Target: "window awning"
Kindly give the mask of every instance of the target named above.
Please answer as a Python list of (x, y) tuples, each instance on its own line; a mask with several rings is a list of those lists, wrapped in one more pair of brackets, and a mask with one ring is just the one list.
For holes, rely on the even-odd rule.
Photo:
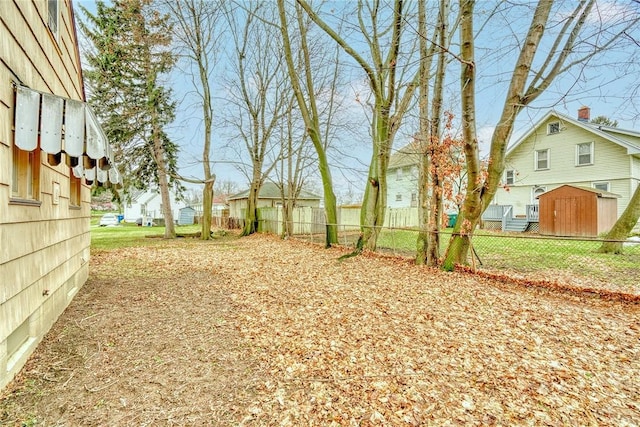
[(102, 129), (89, 105), (83, 102), (33, 90), (24, 86), (16, 86), (15, 126), (15, 144), (20, 150), (33, 151), (40, 145), (40, 149), (49, 155), (48, 162), (54, 166), (60, 164), (62, 152), (66, 154), (67, 164), (72, 170), (74, 176), (78, 178), (84, 177), (90, 185), (95, 181), (103, 185), (122, 186), (122, 177), (115, 167), (113, 152)]

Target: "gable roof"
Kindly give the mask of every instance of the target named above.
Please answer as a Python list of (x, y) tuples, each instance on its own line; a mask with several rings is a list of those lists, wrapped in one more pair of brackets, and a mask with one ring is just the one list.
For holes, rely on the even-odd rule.
[(390, 156), (388, 167), (388, 170), (395, 169), (406, 166), (410, 166), (418, 164), (420, 152), (418, 143), (415, 141), (413, 141), (408, 144), (402, 147)]
[(537, 196), (538, 199), (542, 197), (546, 198), (548, 195), (565, 188), (572, 188), (591, 193), (594, 193), (596, 197), (605, 198), (620, 198), (621, 196), (617, 194), (595, 188), (583, 186), (565, 184), (552, 190), (550, 190)]
[[(261, 187), (258, 199), (281, 199), (281, 193), (279, 188), (277, 184), (270, 182), (265, 182)], [(322, 197), (303, 189), (301, 189), (299, 195), (296, 199), (303, 200), (320, 200)], [(248, 198), (249, 193), (249, 189), (243, 191), (230, 196), (227, 199), (228, 201), (233, 200), (244, 199)]]
[(640, 132), (631, 130), (626, 130), (578, 120), (554, 110), (550, 110), (523, 135), (512, 145), (507, 149), (506, 156), (510, 154), (521, 144), (526, 140), (545, 122), (551, 117), (555, 117), (562, 121), (567, 122), (622, 147), (626, 149), (628, 155), (640, 155), (640, 142), (636, 144), (615, 135), (622, 135), (640, 138)]

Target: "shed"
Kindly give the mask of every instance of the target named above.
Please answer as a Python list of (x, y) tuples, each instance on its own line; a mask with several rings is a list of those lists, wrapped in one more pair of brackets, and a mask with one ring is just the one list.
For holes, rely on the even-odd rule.
[(179, 211), (178, 221), (178, 225), (190, 225), (194, 224), (194, 220), (196, 212), (195, 209), (189, 206), (188, 206), (181, 208)]
[(564, 185), (539, 195), (539, 234), (559, 236), (595, 237), (610, 230), (617, 220), (617, 199), (619, 195), (589, 187)]

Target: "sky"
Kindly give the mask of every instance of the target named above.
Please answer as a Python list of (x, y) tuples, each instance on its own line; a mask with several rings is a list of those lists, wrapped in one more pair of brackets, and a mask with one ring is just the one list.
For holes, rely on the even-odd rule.
[[(602, 115), (618, 121), (620, 128), (640, 130), (640, 116), (637, 101), (640, 83), (638, 66), (640, 62), (640, 46), (628, 43), (623, 47), (613, 49), (604, 56), (591, 59), (586, 67), (577, 67), (559, 77), (532, 105), (521, 112), (515, 126), (512, 143), (552, 108), (571, 117), (577, 117), (577, 110), (584, 105), (591, 107), (591, 118)], [(527, 6), (505, 10), (500, 9), (501, 2), (479, 2), (476, 28), (480, 30), (475, 42), (478, 77), (476, 101), (477, 113), (477, 129), (482, 151), (486, 154), (493, 130), (498, 120), (508, 83), (508, 78), (516, 58), (516, 44), (524, 37), (522, 28), (527, 28), (531, 9)], [(362, 105), (356, 101), (367, 90), (364, 73), (353, 65), (350, 76), (353, 80), (344, 94), (348, 115), (360, 123), (360, 130), (347, 135), (336, 143), (346, 147), (331, 165), (336, 194), (340, 195), (350, 191), (360, 193), (364, 187), (371, 150), (368, 125), (362, 112)], [(176, 69), (167, 82), (172, 86), (179, 103), (175, 122), (169, 131), (170, 135), (181, 147), (179, 163), (182, 176), (202, 177), (202, 168), (198, 161), (201, 156), (202, 130), (191, 92), (190, 77)], [(236, 168), (240, 159), (236, 151), (223, 148), (229, 144), (228, 132), (219, 129), (214, 131), (213, 168), (218, 181), (235, 181), (241, 189), (247, 185), (247, 178)], [(603, 33), (590, 29), (596, 27), (611, 31), (616, 30), (615, 21), (622, 16), (637, 16), (640, 12), (640, 5), (602, 0), (597, 3), (589, 29), (583, 34), (586, 42), (596, 41)], [(459, 86), (456, 61), (452, 58), (449, 84), (447, 85), (445, 107), (457, 114)], [(410, 118), (397, 135), (393, 149), (397, 149), (410, 142), (410, 136), (416, 129)], [(217, 87), (214, 108), (217, 113), (227, 108), (223, 99), (230, 94), (222, 87)], [(561, 7), (555, 11), (554, 21), (559, 22), (570, 9)], [(95, 2), (86, 0), (76, 1), (75, 5), (80, 4), (95, 11)], [(493, 16), (486, 26), (482, 26), (483, 18)], [(640, 41), (637, 28), (631, 36)], [(552, 41), (545, 40), (542, 47), (548, 47)], [(560, 2), (572, 7), (574, 2)], [(81, 13), (76, 11), (76, 20), (80, 19)]]

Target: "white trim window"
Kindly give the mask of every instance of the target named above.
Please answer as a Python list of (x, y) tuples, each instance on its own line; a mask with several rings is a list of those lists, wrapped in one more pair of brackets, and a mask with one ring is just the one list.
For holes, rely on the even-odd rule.
[(59, 21), (59, 0), (48, 0), (48, 16), (47, 23), (49, 28), (51, 32), (57, 40), (58, 39)]
[(589, 142), (587, 143), (581, 143), (576, 145), (576, 166), (593, 165), (594, 155), (594, 142)]
[(547, 170), (550, 168), (549, 164), (549, 149), (542, 150), (535, 150), (535, 170)]
[(592, 188), (603, 191), (609, 192), (610, 190), (610, 182), (592, 182)]
[(402, 194), (398, 193), (397, 195), (396, 193), (396, 201), (398, 202), (402, 201)]
[(400, 167), (396, 169), (396, 180), (399, 181), (403, 179), (403, 172), (401, 167)]
[(515, 180), (516, 174), (515, 170), (511, 169), (505, 171), (505, 185), (513, 185), (515, 184)]
[(532, 188), (532, 202), (533, 204), (537, 204), (540, 202), (539, 201), (538, 197), (547, 191), (547, 188), (543, 186), (536, 186)]
[(560, 122), (552, 122), (548, 124), (547, 131), (548, 135), (556, 134), (560, 133)]

